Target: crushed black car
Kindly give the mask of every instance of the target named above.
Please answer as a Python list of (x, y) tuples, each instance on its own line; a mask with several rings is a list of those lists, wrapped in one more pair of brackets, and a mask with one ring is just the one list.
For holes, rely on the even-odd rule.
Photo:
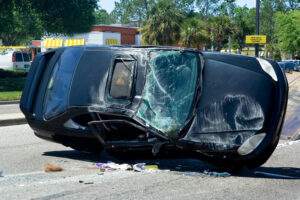
[(20, 107), (30, 125), (38, 137), (63, 144), (78, 150), (94, 152), (102, 150), (118, 152), (129, 150), (141, 151), (148, 150), (155, 155), (172, 150), (190, 153), (215, 164), (222, 165), (257, 167), (264, 163), (270, 156), (278, 143), (284, 119), (287, 104), (288, 88), (286, 77), (276, 62), (259, 58), (245, 56), (202, 51), (194, 49), (175, 47), (149, 46), (84, 46), (78, 47), (59, 48), (42, 53), (35, 57), (29, 72), (20, 103)]

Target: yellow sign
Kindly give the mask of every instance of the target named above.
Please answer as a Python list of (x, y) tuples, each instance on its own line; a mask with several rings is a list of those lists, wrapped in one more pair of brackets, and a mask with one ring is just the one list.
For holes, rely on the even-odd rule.
[(266, 44), (267, 40), (267, 36), (265, 35), (247, 35), (246, 38), (246, 44)]
[(117, 39), (106, 39), (106, 45), (118, 45), (119, 43)]
[(65, 46), (71, 46), (84, 45), (84, 39), (67, 39), (65, 43)]
[(46, 39), (44, 45), (45, 48), (55, 48), (62, 47), (63, 43), (63, 40), (61, 39)]

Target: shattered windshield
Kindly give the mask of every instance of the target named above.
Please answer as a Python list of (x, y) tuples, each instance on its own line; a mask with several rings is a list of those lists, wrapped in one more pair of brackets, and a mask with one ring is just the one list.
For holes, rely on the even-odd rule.
[(191, 111), (194, 100), (199, 68), (200, 70), (200, 64), (199, 55), (191, 52), (170, 51), (162, 50), (154, 50), (149, 53), (149, 65), (144, 88), (142, 95), (142, 102), (138, 110), (138, 116), (144, 120), (150, 125), (170, 137), (176, 137), (188, 118)]

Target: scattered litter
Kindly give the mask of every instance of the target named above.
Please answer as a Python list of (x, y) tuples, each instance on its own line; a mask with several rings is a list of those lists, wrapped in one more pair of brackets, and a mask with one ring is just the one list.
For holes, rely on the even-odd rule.
[(44, 171), (47, 172), (56, 172), (63, 171), (63, 169), (61, 167), (57, 166), (47, 163), (44, 168)]
[(114, 171), (119, 169), (124, 170), (128, 170), (132, 169), (131, 165), (127, 164), (117, 164), (113, 162), (110, 162), (110, 161), (106, 163), (96, 163), (96, 165), (102, 169), (102, 171), (108, 170), (110, 171)]
[[(125, 164), (117, 164), (113, 162), (109, 161), (106, 163), (96, 163), (96, 166), (100, 167), (100, 171), (103, 172), (112, 172), (118, 170), (124, 170), (122, 171), (128, 170), (132, 170), (136, 172), (149, 172), (166, 171), (171, 171), (169, 170), (159, 170), (158, 165), (147, 165), (144, 163), (139, 163), (132, 165), (124, 163)], [(103, 174), (99, 174), (97, 175), (101, 175)]]
[(122, 164), (118, 166), (120, 167), (119, 168), (122, 170), (131, 170), (132, 168), (132, 166), (128, 164)]
[(80, 180), (79, 179), (79, 183), (84, 183), (84, 181)]
[(102, 172), (100, 173), (97, 174), (99, 175), (104, 175), (104, 173)]
[(204, 172), (204, 174), (216, 177), (226, 177), (231, 176), (231, 174), (227, 172), (211, 172), (208, 170), (204, 170), (203, 174)]
[(100, 167), (106, 163), (95, 163), (97, 164), (95, 165)]
[(146, 165), (145, 167), (147, 168), (145, 169), (158, 170), (158, 166), (156, 165)]
[(146, 170), (145, 163), (138, 163), (133, 165), (133, 170), (138, 172), (142, 172)]
[(289, 176), (277, 174), (265, 172), (257, 171), (255, 171), (254, 174), (256, 175), (260, 175), (272, 178), (281, 178), (292, 179), (296, 179), (296, 177)]

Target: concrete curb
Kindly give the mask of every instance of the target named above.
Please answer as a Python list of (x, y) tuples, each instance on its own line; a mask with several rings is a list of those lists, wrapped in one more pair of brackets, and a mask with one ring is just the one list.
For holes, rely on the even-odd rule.
[(8, 126), (21, 124), (25, 124), (26, 122), (25, 116), (21, 113), (17, 113), (13, 114), (4, 114), (0, 115), (0, 126)]
[(27, 122), (24, 117), (23, 119), (21, 118), (17, 119), (13, 119), (5, 120), (0, 120), (0, 127), (3, 126), (11, 126), (15, 125), (26, 124)]
[(15, 100), (13, 101), (0, 101), (0, 105), (14, 104), (19, 104), (20, 102), (20, 100)]

